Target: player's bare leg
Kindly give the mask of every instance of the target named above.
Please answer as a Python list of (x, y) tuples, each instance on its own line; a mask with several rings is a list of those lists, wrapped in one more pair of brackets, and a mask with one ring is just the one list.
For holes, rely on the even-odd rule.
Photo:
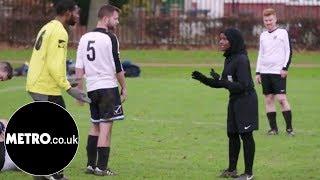
[(276, 111), (275, 102), (275, 96), (272, 94), (267, 94), (269, 95), (265, 95), (265, 106), (267, 114), (269, 112), (274, 112)]
[(286, 94), (276, 94), (276, 98), (280, 105), (282, 111), (287, 111), (291, 110), (290, 105), (287, 98)]

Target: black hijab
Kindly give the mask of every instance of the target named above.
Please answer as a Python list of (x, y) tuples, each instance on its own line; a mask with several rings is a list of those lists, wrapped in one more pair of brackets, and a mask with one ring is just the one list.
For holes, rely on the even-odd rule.
[(230, 44), (230, 48), (225, 51), (224, 56), (227, 57), (228, 57), (235, 54), (247, 54), (246, 48), (243, 37), (240, 31), (234, 28), (229, 28), (221, 32), (227, 37), (227, 38)]

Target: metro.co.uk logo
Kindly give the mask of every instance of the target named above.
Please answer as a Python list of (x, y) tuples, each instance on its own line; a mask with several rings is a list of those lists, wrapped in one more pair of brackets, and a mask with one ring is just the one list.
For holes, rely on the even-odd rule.
[(51, 136), (47, 133), (41, 133), (43, 134), (35, 133), (8, 133), (7, 132), (5, 142), (6, 140), (6, 144), (44, 144), (42, 145), (49, 144), (78, 144), (78, 136), (77, 138), (74, 134), (72, 137), (67, 138), (59, 137), (55, 137), (51, 138)]
[(29, 174), (37, 176), (47, 176), (59, 172), (69, 165), (69, 164), (73, 159), (75, 157), (79, 142), (79, 133), (74, 120), (70, 113), (64, 108), (54, 103), (44, 101), (39, 102), (34, 102), (21, 107), (11, 117), (5, 131), (5, 148), (10, 158), (19, 169)]

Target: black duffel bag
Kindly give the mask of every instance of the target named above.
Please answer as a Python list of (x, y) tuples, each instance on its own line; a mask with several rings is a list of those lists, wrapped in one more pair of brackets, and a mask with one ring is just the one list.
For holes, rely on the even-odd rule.
[(122, 64), (123, 68), (125, 72), (125, 77), (139, 77), (141, 72), (140, 67), (134, 64), (133, 64), (129, 61), (124, 61)]

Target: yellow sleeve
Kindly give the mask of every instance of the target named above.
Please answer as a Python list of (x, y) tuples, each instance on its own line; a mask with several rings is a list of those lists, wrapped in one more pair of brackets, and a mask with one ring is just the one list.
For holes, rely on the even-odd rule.
[(66, 70), (66, 61), (67, 51), (68, 39), (68, 35), (66, 32), (60, 31), (54, 31), (51, 36), (48, 48), (47, 58), (47, 67), (49, 71), (50, 76), (57, 82), (58, 86), (65, 90), (67, 90), (71, 87), (70, 84), (67, 79)]

